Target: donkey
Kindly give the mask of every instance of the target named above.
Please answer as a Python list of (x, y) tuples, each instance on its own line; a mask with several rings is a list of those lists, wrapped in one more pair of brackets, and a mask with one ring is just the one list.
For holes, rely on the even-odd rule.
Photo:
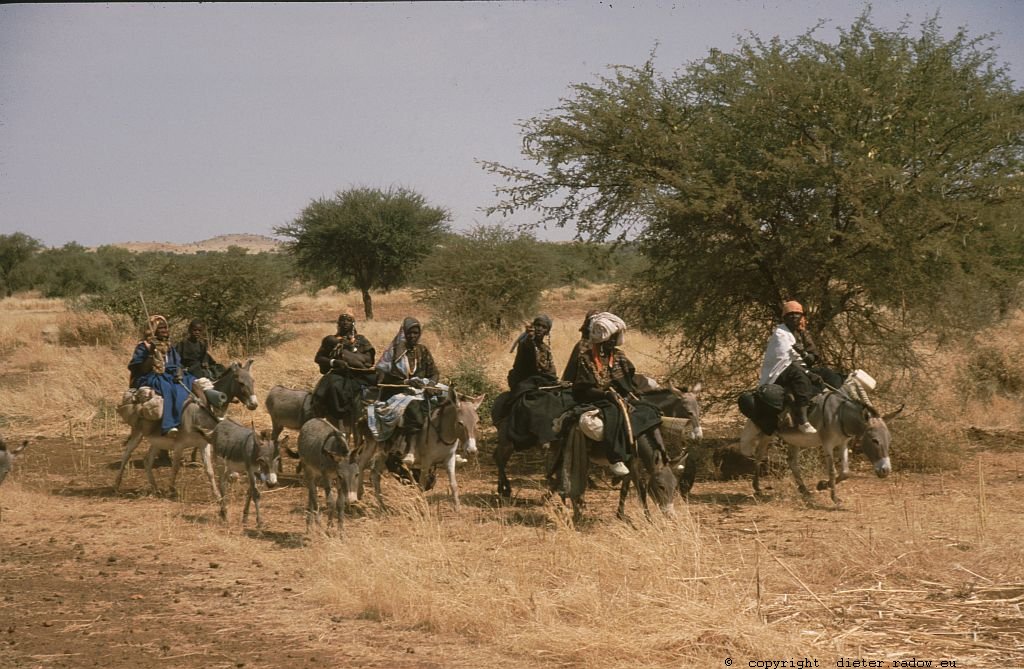
[[(690, 426), (690, 438), (697, 442), (702, 439), (700, 396), (702, 385), (698, 383), (691, 387), (678, 388), (670, 383), (667, 388), (651, 377), (635, 373), (633, 380), (638, 399), (655, 405), (664, 417), (678, 418), (688, 421)], [(507, 501), (512, 496), (511, 483), (506, 472), (506, 466), (514, 452), (538, 446), (549, 448), (550, 441), (516, 445), (510, 437), (509, 415), (503, 412), (504, 404), (502, 397), (511, 398), (511, 393), (503, 393), (495, 402), (492, 418), (498, 432), (498, 443), (493, 455), (498, 475), (498, 497)], [(673, 463), (679, 482), (678, 489), (684, 497), (692, 486), (696, 476), (697, 462), (684, 454)], [(560, 409), (552, 418), (556, 417), (575, 403), (568, 397), (568, 388), (562, 388), (560, 396), (565, 398)], [(545, 431), (553, 441), (555, 437), (554, 431), (541, 424), (536, 429)], [(659, 459), (665, 460), (659, 451)]]
[[(699, 382), (691, 386), (677, 387), (669, 382), (667, 389), (650, 377), (636, 374), (633, 381), (638, 390), (640, 400), (656, 405), (664, 418), (687, 420), (690, 426), (689, 439), (693, 442), (700, 442), (704, 436), (701, 424), (701, 413), (700, 396), (703, 385)], [(681, 444), (681, 450), (676, 467), (680, 494), (685, 497), (693, 487), (700, 462), (691, 452), (686, 444)]]
[(272, 425), (271, 441), (277, 442), (283, 430), (287, 428), (298, 431), (308, 419), (314, 418), (312, 404), (312, 393), (306, 390), (288, 388), (280, 385), (276, 385), (268, 391), (265, 400), (265, 407), (270, 416)]
[[(667, 461), (662, 451), (657, 445), (658, 440), (654, 435), (656, 427), (636, 437), (636, 456), (627, 463), (629, 474), (622, 479), (617, 515), (621, 519), (625, 519), (625, 504), (631, 483), (636, 487), (645, 513), (649, 517), (647, 498), (649, 492), (661, 511), (668, 516), (674, 515), (674, 500), (679, 484), (675, 471), (678, 465)], [(569, 431), (562, 447), (561, 457), (556, 460), (558, 468), (552, 475), (558, 494), (572, 502), (574, 523), (578, 523), (582, 518), (584, 506), (584, 494), (588, 486), (589, 463), (607, 465), (608, 461), (603, 449), (584, 435), (578, 426), (573, 426)]]
[[(277, 486), (277, 473), (280, 456), (277, 442), (271, 440), (267, 429), (259, 433), (230, 420), (223, 420), (210, 432), (199, 430), (208, 444), (207, 449), (211, 446), (214, 461), (223, 463), (220, 474), (219, 491), (221, 521), (227, 521), (227, 484), (230, 473), (245, 474), (248, 486), (242, 518), (243, 525), (248, 521), (250, 501), (255, 508), (257, 527), (263, 527), (259, 503), (261, 494), (257, 486), (257, 479), (266, 483), (269, 488)], [(208, 452), (203, 459), (211, 457)]]
[[(429, 490), (432, 471), (437, 465), (444, 465), (448, 474), (449, 486), (455, 509), (461, 508), (455, 472), (459, 445), (465, 444), (466, 453), (471, 455), (477, 453), (477, 429), (479, 421), (478, 410), (486, 396), (473, 397), (463, 396), (450, 387), (447, 396), (442, 404), (431, 411), (425, 426), (420, 433), (412, 437), (414, 461), (412, 469), (419, 472), (417, 482), (422, 490)], [(384, 509), (379, 480), (387, 466), (389, 454), (388, 442), (377, 442), (363, 421), (359, 422), (357, 432), (357, 458), (360, 463), (360, 470), (369, 466), (375, 495), (380, 506)]]
[[(300, 430), (298, 442), (298, 453), (286, 447), (286, 452), (292, 457), (300, 460), (308, 493), (306, 524), (308, 532), (315, 519), (319, 526), (320, 519), (317, 488), (318, 482), (324, 487), (328, 514), (328, 528), (336, 518), (339, 532), (343, 525), (345, 504), (356, 502), (356, 491), (359, 466), (347, 446), (347, 435), (322, 418), (312, 418), (304, 423)], [(332, 482), (334, 498), (332, 503)]]
[(514, 452), (539, 447), (546, 449), (557, 439), (557, 434), (552, 424), (555, 419), (575, 404), (568, 387), (556, 387), (543, 390), (539, 389), (526, 395), (527, 400), (535, 403), (529, 407), (527, 430), (531, 433), (518, 444), (513, 437), (513, 423), (516, 419), (512, 414), (518, 407), (510, 406), (516, 396), (509, 392), (501, 393), (495, 400), (492, 411), (492, 421), (497, 430), (497, 445), (493, 454), (498, 476), (497, 486), (499, 499), (508, 500), (512, 497), (511, 482), (507, 476), (506, 467)]
[(476, 433), (479, 421), (478, 410), (485, 398), (485, 394), (475, 398), (462, 396), (452, 388), (449, 392), (447, 400), (431, 412), (427, 423), (416, 442), (413, 451), (415, 458), (414, 464), (420, 471), (418, 483), (422, 489), (426, 490), (431, 468), (444, 464), (448, 474), (449, 486), (453, 499), (454, 508), (459, 509), (460, 503), (455, 472), (459, 444), (464, 442), (467, 455), (477, 454)]
[[(799, 466), (799, 452), (801, 448), (821, 447), (828, 480), (819, 482), (817, 490), (829, 489), (831, 498), (835, 505), (841, 504), (835, 485), (849, 477), (848, 452), (850, 441), (858, 438), (862, 450), (872, 463), (878, 478), (886, 478), (892, 470), (889, 454), (891, 435), (885, 421), (894, 419), (902, 410), (904, 406), (884, 416), (877, 416), (866, 406), (841, 392), (829, 390), (815, 397), (810, 404), (808, 417), (818, 434), (806, 434), (792, 427), (779, 428), (778, 435), (787, 445), (787, 455), (789, 466), (801, 494), (806, 498), (810, 494), (802, 479)], [(759, 477), (761, 464), (766, 458), (768, 448), (775, 438), (763, 432), (749, 419), (740, 436), (740, 451), (755, 462), (752, 485), (756, 495), (761, 493)], [(835, 466), (836, 449), (839, 449), (841, 470), (837, 478)]]
[[(131, 455), (145, 437), (151, 446), (144, 460), (147, 479), (153, 492), (159, 492), (153, 472), (153, 462), (159, 450), (169, 450), (173, 453), (170, 490), (173, 491), (181, 464), (183, 451), (190, 448), (197, 448), (203, 456), (203, 462), (215, 499), (220, 499), (209, 454), (205, 447), (207, 443), (198, 429), (211, 432), (226, 412), (227, 406), (216, 410), (190, 399), (183, 408), (181, 428), (175, 434), (161, 435), (160, 420), (146, 420), (136, 413), (130, 423), (131, 431), (125, 442), (119, 469), (113, 484), (114, 491), (119, 491), (127, 464)], [(248, 410), (256, 410), (258, 403), (254, 389), (255, 384), (250, 371), (253, 360), (249, 359), (244, 366), (235, 362), (214, 383), (214, 388), (226, 395), (231, 402), (241, 402)]]
[(0, 436), (0, 483), (1, 485), (13, 467), (15, 456), (25, 449), (29, 444), (28, 440), (24, 440), (21, 445), (9, 450), (4, 439)]

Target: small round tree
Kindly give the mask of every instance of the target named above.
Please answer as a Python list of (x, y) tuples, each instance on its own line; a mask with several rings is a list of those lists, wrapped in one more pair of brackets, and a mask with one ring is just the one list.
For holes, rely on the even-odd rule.
[(344, 291), (353, 285), (361, 291), (366, 319), (373, 319), (371, 290), (388, 291), (406, 284), (420, 261), (427, 255), (446, 228), (450, 215), (445, 209), (428, 206), (424, 197), (408, 189), (387, 189), (354, 188), (339, 192), (331, 199), (318, 199), (310, 203), (292, 223), (276, 228), (275, 232), (292, 240), (286, 244), (286, 250), (295, 259), (299, 275), (320, 287), (335, 286)]

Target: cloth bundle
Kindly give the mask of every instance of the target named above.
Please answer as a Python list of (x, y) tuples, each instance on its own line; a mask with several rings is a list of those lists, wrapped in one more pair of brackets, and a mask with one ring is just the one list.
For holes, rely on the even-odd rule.
[(144, 420), (160, 420), (163, 412), (163, 398), (154, 392), (151, 387), (144, 386), (137, 389), (126, 390), (122, 395), (121, 402), (117, 407), (117, 413), (124, 421), (130, 425), (134, 423), (137, 416), (141, 416)]

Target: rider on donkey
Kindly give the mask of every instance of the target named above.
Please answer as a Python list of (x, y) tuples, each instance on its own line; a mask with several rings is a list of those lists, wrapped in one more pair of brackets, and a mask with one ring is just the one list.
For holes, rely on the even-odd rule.
[(821, 376), (809, 369), (818, 362), (818, 355), (806, 332), (806, 321), (801, 303), (792, 300), (782, 303), (782, 322), (776, 325), (766, 347), (759, 382), (759, 386), (774, 383), (786, 389), (793, 397), (792, 416), (794, 424), (800, 432), (814, 435), (817, 431), (808, 419), (808, 405), (817, 392), (815, 386), (821, 386)]
[(313, 392), (313, 405), (316, 415), (326, 417), (336, 422), (345, 419), (353, 421), (359, 417), (360, 402), (365, 388), (374, 384), (375, 376), (373, 368), (377, 352), (367, 338), (356, 331), (354, 315), (346, 311), (338, 316), (336, 334), (324, 337), (314, 359), (323, 375)]
[(197, 378), (217, 379), (224, 371), (224, 367), (216, 363), (208, 351), (208, 344), (205, 337), (205, 324), (197, 319), (193, 319), (188, 325), (188, 336), (179, 342), (175, 347), (181, 359), (182, 365), (188, 372)]
[(581, 338), (576, 344), (567, 361), (566, 366), (561, 376), (561, 381), (571, 384), (576, 375), (579, 357), (583, 351), (589, 349), (590, 325), (591, 319), (601, 311), (598, 310), (590, 310), (586, 314), (583, 322), (579, 330), (581, 334)]
[(556, 370), (552, 352), (549, 342), (551, 329), (553, 322), (550, 316), (542, 314), (535, 317), (524, 333), (517, 339), (514, 348), (516, 354), (512, 369), (508, 372), (507, 379), (511, 391), (515, 392), (517, 384), (536, 375), (550, 377), (551, 383), (555, 383)]
[(168, 320), (164, 316), (154, 315), (149, 318), (145, 339), (138, 343), (128, 366), (130, 373), (130, 384), (131, 388), (150, 387), (163, 398), (163, 411), (161, 423), (161, 434), (175, 434), (180, 426), (182, 410), (195, 378), (184, 370), (179, 352), (170, 343)]
[[(660, 413), (653, 405), (633, 400), (635, 367), (619, 347), (623, 343), (626, 324), (612, 313), (602, 312), (589, 317), (589, 336), (586, 347), (580, 347), (574, 376), (571, 380), (573, 397), (580, 405), (591, 405), (600, 410), (603, 426), (603, 440), (612, 475), (624, 476), (630, 473), (624, 462), (632, 457), (632, 440), (658, 426), (661, 421)], [(660, 442), (660, 434), (652, 433), (656, 442)]]
[(405, 438), (403, 463), (410, 465), (415, 461), (411, 437), (420, 433), (424, 426), (429, 408), (424, 406), (424, 399), (403, 391), (409, 388), (418, 389), (435, 386), (440, 376), (428, 347), (420, 342), (422, 327), (419, 321), (412, 317), (407, 317), (390, 345), (376, 365), (377, 382), (381, 387), (380, 400), (385, 401), (397, 395), (404, 395), (411, 399), (404, 407), (401, 431)]

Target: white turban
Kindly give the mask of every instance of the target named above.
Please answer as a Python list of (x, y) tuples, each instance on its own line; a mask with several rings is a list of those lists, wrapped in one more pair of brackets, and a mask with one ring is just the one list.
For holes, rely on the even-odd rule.
[(614, 339), (615, 346), (621, 346), (624, 340), (624, 333), (626, 329), (626, 324), (620, 317), (608, 312), (601, 312), (592, 317), (590, 324), (589, 340), (593, 344), (598, 344)]

